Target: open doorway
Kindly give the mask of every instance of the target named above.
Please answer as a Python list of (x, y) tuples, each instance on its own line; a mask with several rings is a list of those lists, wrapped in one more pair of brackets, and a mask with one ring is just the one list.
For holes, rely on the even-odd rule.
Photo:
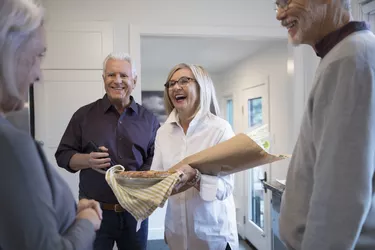
[[(140, 35), (141, 94), (143, 105), (155, 113), (163, 124), (165, 120), (163, 98), (164, 85), (169, 71), (178, 63), (192, 63), (201, 65), (209, 72), (214, 82), (221, 110), (221, 116), (229, 122), (236, 133), (244, 132), (249, 128), (244, 126), (245, 111), (242, 103), (247, 94), (251, 96), (253, 92), (251, 88), (260, 83), (266, 84), (268, 89), (270, 83), (269, 79), (278, 79), (272, 84), (280, 84), (275, 89), (279, 92), (288, 81), (287, 72), (288, 48), (286, 39), (270, 38), (249, 39), (234, 37), (181, 36), (177, 35), (170, 36), (152, 35)], [(236, 204), (238, 229), (240, 236), (255, 245), (261, 250), (266, 250), (270, 249), (271, 244), (270, 197), (263, 193), (263, 191), (258, 182), (246, 177), (248, 175), (238, 174), (236, 177), (234, 194)], [(159, 209), (150, 217), (149, 226), (149, 240), (155, 240), (151, 245), (159, 247), (155, 249), (165, 249), (160, 247), (163, 243), (164, 220), (166, 207)], [(282, 100), (289, 93), (285, 91), (275, 98), (276, 102)], [(267, 175), (271, 177), (270, 166), (263, 168), (268, 171)], [(254, 200), (260, 201), (254, 206)], [(254, 241), (257, 237), (260, 241)], [(267, 99), (269, 93), (267, 88)], [(258, 193), (254, 197), (253, 193)]]
[[(250, 57), (257, 52), (266, 49), (271, 43), (269, 39), (259, 40), (248, 40), (220, 37), (208, 37), (156, 36), (141, 36), (141, 67), (142, 65), (141, 77), (142, 81), (141, 88), (142, 103), (148, 108), (156, 114), (161, 124), (166, 119), (162, 105), (162, 101), (165, 81), (170, 70), (176, 65), (180, 63), (197, 64), (203, 66), (209, 73), (213, 79), (215, 86), (221, 91), (223, 82), (221, 77), (227, 73), (240, 62)], [(221, 97), (221, 93), (217, 93), (219, 101)]]

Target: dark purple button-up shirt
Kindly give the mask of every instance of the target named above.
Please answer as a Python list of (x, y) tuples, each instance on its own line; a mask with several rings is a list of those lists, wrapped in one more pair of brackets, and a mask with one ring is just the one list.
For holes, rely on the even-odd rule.
[(315, 50), (318, 56), (322, 58), (325, 57), (326, 54), (341, 41), (352, 33), (364, 30), (369, 30), (369, 25), (365, 22), (352, 21), (345, 25), (341, 28), (331, 33), (326, 36), (315, 45)]
[[(157, 130), (160, 126), (155, 116), (150, 112), (140, 105), (136, 103), (132, 97), (130, 106), (120, 115), (106, 95), (102, 98), (79, 109), (75, 112), (68, 125), (55, 154), (56, 159), (59, 166), (73, 172), (69, 165), (70, 160), (73, 155), (77, 153), (88, 153), (88, 144), (91, 140), (98, 146), (104, 146), (108, 148), (109, 156), (114, 164), (119, 164), (125, 167), (126, 170), (138, 171), (150, 169), (154, 153), (154, 143)], [(106, 181), (104, 175), (91, 169), (85, 169), (80, 171), (80, 181), (79, 188), (80, 196), (106, 203), (114, 204), (118, 203), (116, 198)]]

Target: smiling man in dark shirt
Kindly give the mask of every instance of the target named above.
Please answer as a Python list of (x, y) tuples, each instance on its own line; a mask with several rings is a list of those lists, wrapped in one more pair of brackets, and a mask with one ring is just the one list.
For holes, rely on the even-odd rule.
[[(135, 102), (131, 94), (136, 85), (136, 72), (129, 55), (121, 53), (112, 53), (105, 59), (103, 77), (106, 94), (103, 98), (80, 108), (75, 112), (68, 125), (55, 155), (58, 165), (73, 173), (80, 171), (79, 197), (93, 199), (99, 201), (103, 210), (103, 220), (94, 245), (94, 250), (112, 250), (115, 240), (119, 250), (145, 250), (147, 245), (148, 221), (143, 222), (140, 230), (136, 232), (136, 221), (128, 212), (122, 209), (105, 179), (105, 175), (95, 170), (105, 170), (113, 164), (120, 164), (127, 170), (138, 171), (150, 169), (154, 153), (154, 143), (156, 132), (160, 125), (155, 116), (140, 105)], [(102, 152), (93, 152), (92, 143), (98, 146)]]

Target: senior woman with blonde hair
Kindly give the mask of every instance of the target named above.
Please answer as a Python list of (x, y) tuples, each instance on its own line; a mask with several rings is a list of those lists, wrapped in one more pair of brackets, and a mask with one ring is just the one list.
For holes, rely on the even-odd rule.
[[(219, 111), (213, 83), (207, 72), (200, 66), (184, 64), (179, 64), (172, 69), (165, 85), (164, 96), (165, 106), (169, 117), (163, 126), (158, 130), (155, 145), (155, 153), (151, 169), (162, 171), (167, 170), (175, 165), (184, 158), (188, 156), (224, 141), (234, 136), (232, 129), (228, 122), (218, 116)], [(171, 250), (185, 250), (189, 249), (212, 250), (238, 249), (238, 240), (235, 207), (232, 193), (234, 184), (234, 175), (218, 177), (204, 175), (188, 165), (182, 165), (177, 168), (184, 173), (181, 182), (176, 186), (181, 186), (169, 197), (165, 221), (165, 239)]]
[(96, 229), (100, 228), (101, 218), (101, 210), (97, 202), (90, 200), (83, 200), (78, 205), (78, 209), (68, 186), (48, 163), (41, 149), (29, 135), (16, 129), (5, 118), (7, 113), (19, 110), (24, 106), (30, 85), (39, 79), (41, 72), (40, 66), (46, 47), (42, 22), (43, 18), (43, 9), (30, 0), (0, 0), (0, 149), (0, 202), (0, 249), (44, 250), (61, 249), (92, 249)]

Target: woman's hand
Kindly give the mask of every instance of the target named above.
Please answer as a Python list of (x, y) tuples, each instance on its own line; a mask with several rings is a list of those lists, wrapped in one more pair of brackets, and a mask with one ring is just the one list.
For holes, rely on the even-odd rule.
[(99, 230), (99, 227), (100, 229), (102, 219), (100, 218), (99, 217), (97, 212), (92, 208), (85, 208), (77, 214), (76, 219), (86, 219), (90, 221), (93, 224), (95, 231)]
[(97, 214), (100, 219), (102, 219), (102, 210), (99, 203), (96, 201), (95, 200), (81, 199), (78, 204), (77, 210), (77, 214), (78, 214), (82, 211), (88, 208), (91, 208), (96, 211)]
[[(187, 183), (192, 181), (196, 175), (196, 170), (189, 165), (187, 164), (179, 164), (172, 168), (172, 169), (180, 173), (180, 180), (175, 186), (175, 190), (179, 191), (178, 190), (187, 185)], [(183, 189), (186, 190), (187, 188)]]
[(86, 219), (90, 221), (93, 225), (96, 231), (100, 228), (100, 227), (102, 219), (102, 210), (99, 203), (96, 200), (80, 199), (77, 208), (77, 214), (76, 218), (79, 219)]

